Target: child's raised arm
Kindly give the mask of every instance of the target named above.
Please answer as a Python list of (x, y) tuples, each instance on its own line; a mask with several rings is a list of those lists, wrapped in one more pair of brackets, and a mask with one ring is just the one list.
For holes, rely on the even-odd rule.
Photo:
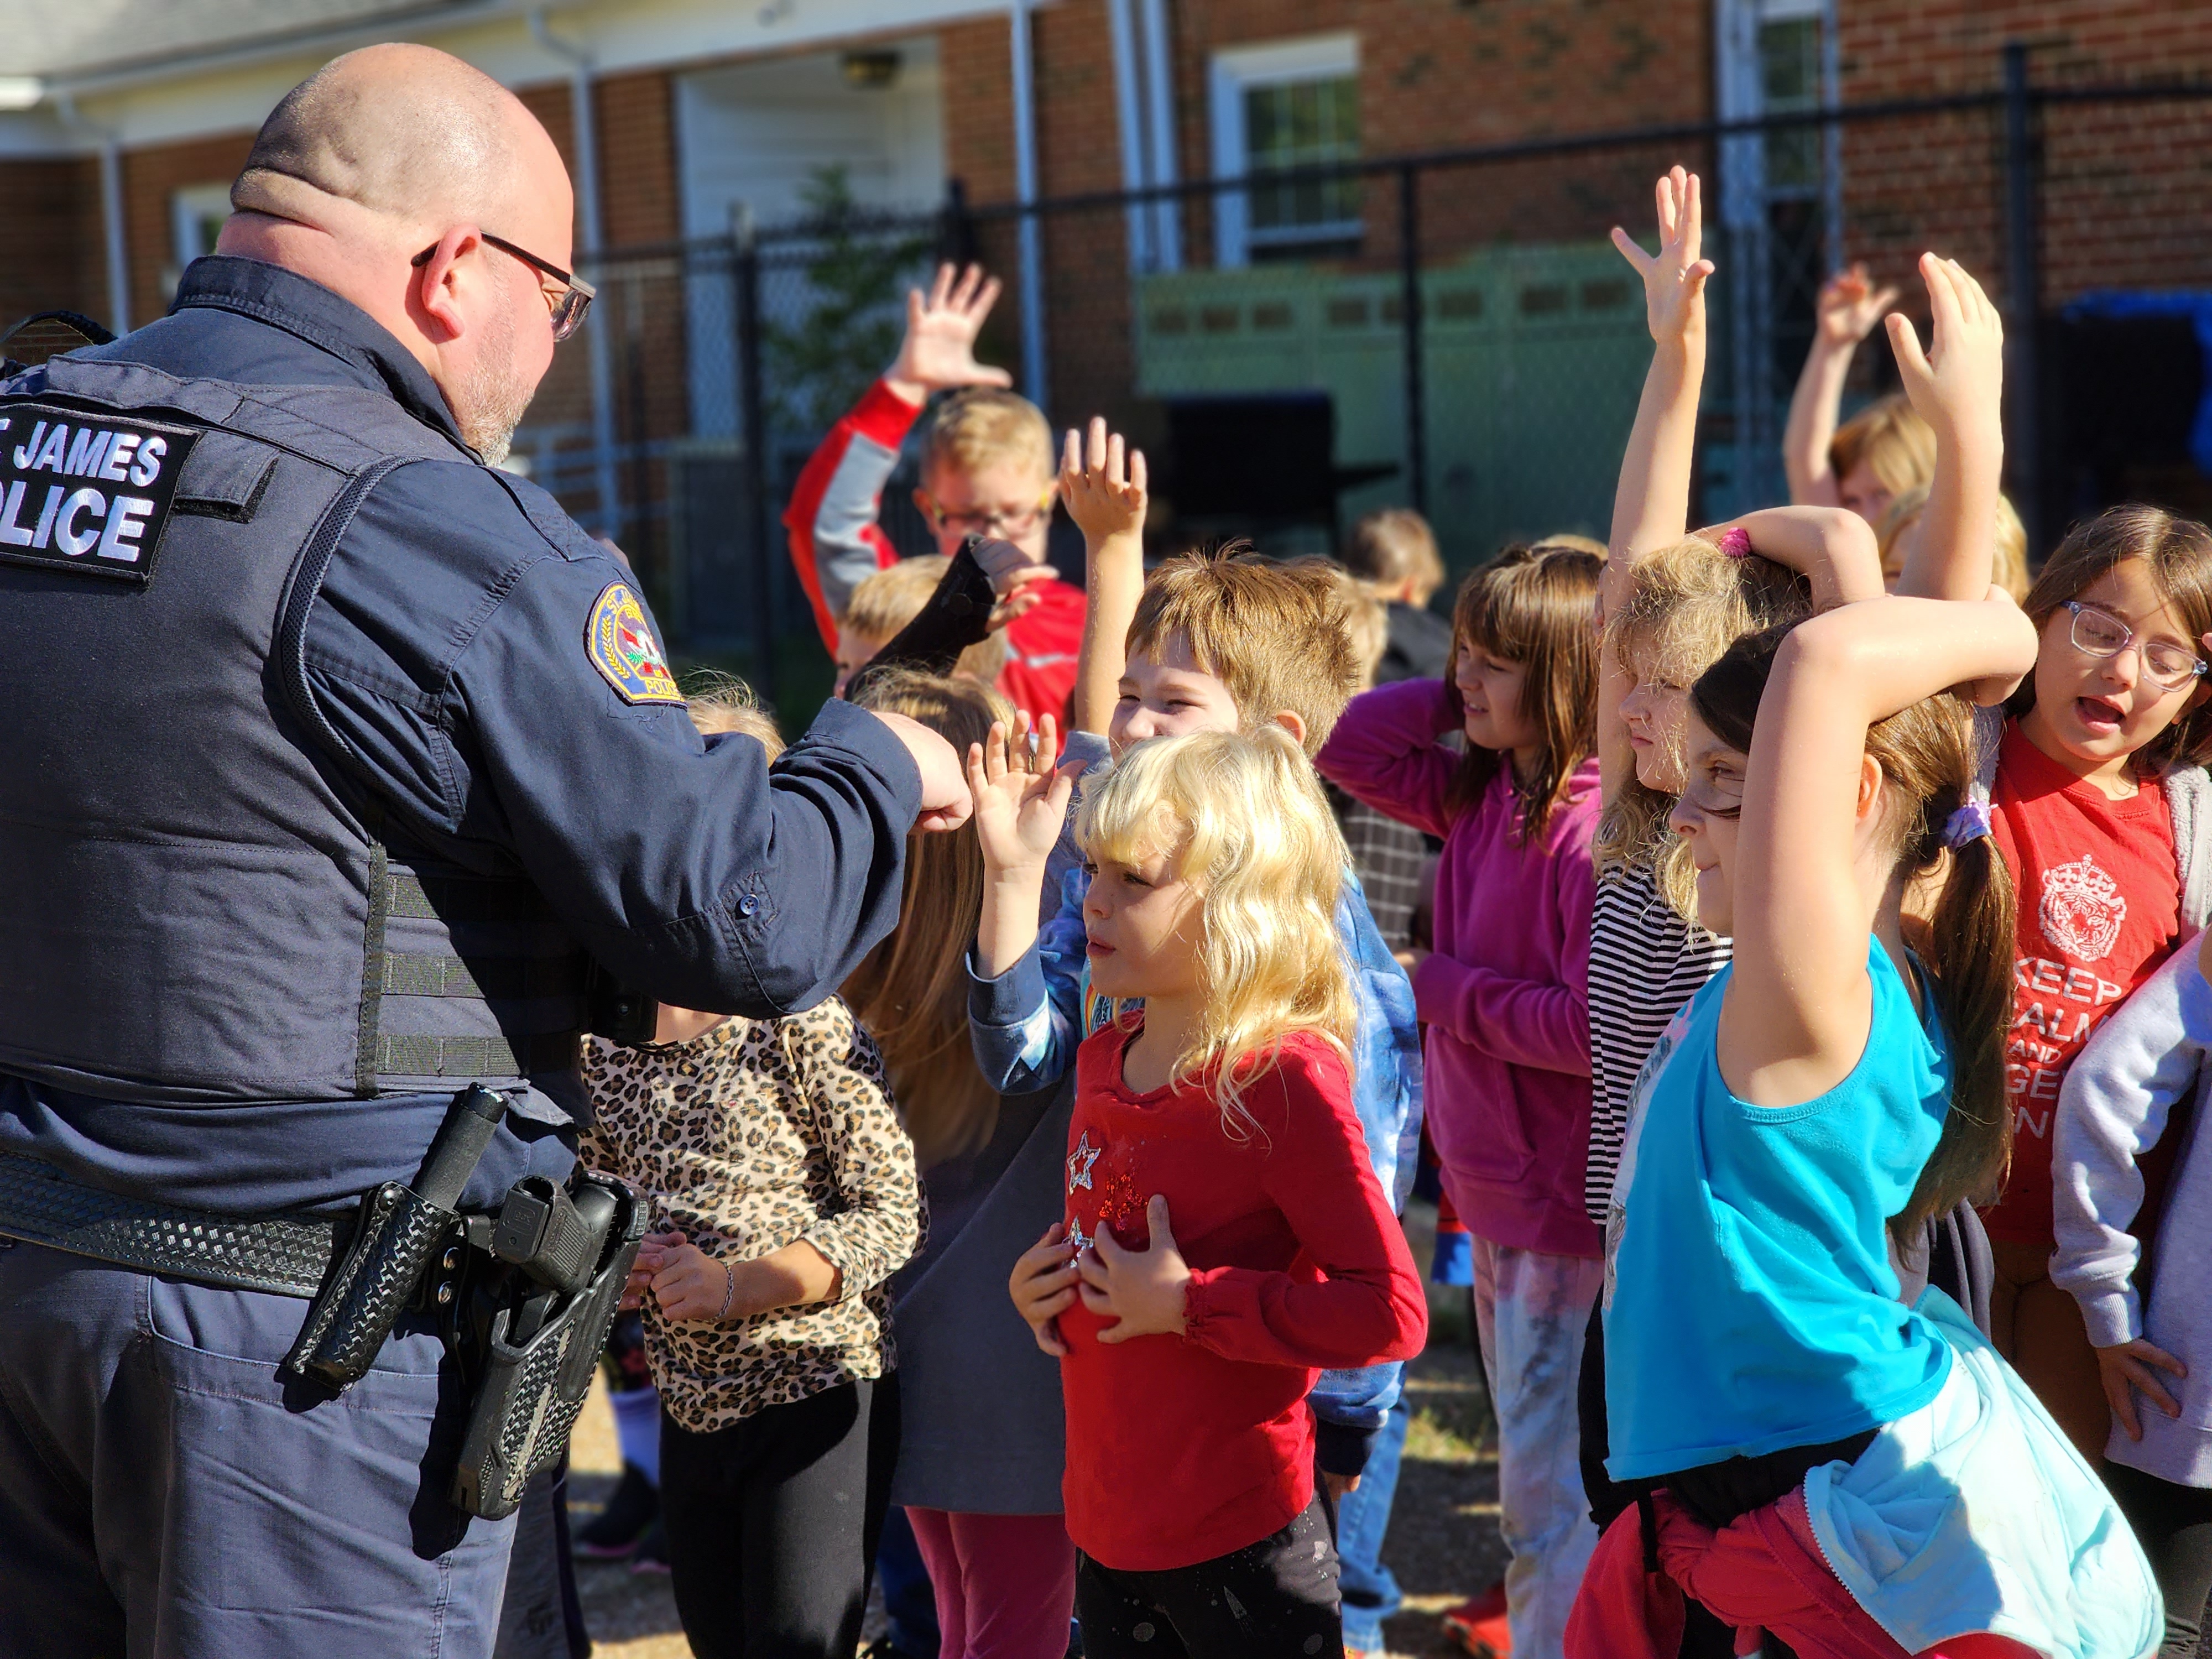
[[(1791, 1105), (1817, 1097), (1848, 1075), (1863, 1051), (1871, 1018), (1871, 990), (1865, 970), (1870, 921), (1880, 896), (1863, 892), (1854, 847), (1886, 802), (1880, 773), (1865, 752), (1872, 724), (1954, 685), (2025, 676), (2035, 664), (2036, 631), (2010, 599), (1993, 592), (1992, 599), (1965, 604), (1898, 599), (1844, 606), (1800, 624), (1779, 647), (1760, 702), (1742, 784), (1732, 883), (1735, 970), (1725, 992), (1718, 1054), (1729, 1088), (1753, 1105)], [(1693, 752), (1688, 795), (1710, 787)]]
[(1835, 507), (1840, 501), (1828, 453), (1835, 434), (1844, 384), (1856, 349), (1898, 297), (1894, 287), (1874, 290), (1863, 263), (1830, 277), (1817, 296), (1815, 335), (1790, 405), (1782, 451), (1791, 503)]
[(1085, 445), (1072, 429), (1066, 435), (1061, 477), (1061, 499), (1086, 539), (1087, 606), (1073, 694), (1073, 728), (1103, 734), (1118, 700), (1128, 629), (1134, 619), (1144, 584), (1142, 533), (1148, 504), (1146, 465), (1142, 452), (1127, 448), (1121, 434), (1110, 433), (1103, 418), (1091, 419)]
[[(1686, 531), (1691, 488), (1697, 412), (1705, 361), (1705, 282), (1715, 267), (1701, 257), (1701, 185), (1698, 177), (1677, 166), (1656, 185), (1660, 252), (1650, 256), (1620, 226), (1611, 232), (1616, 246), (1642, 277), (1655, 349), (1620, 472), (1605, 570), (1600, 577), (1600, 618), (1612, 615), (1626, 596), (1629, 570), (1637, 558), (1680, 540)], [(1620, 708), (1632, 688), (1627, 673), (1607, 651), (1600, 665), (1595, 747), (1600, 761), (1602, 797), (1609, 804), (1634, 772), (1634, 753)]]
[(1893, 313), (1887, 324), (1909, 401), (1936, 434), (1938, 455), (1926, 507), (1896, 592), (1905, 597), (1978, 600), (1992, 580), (2003, 447), (2001, 417), (2002, 380), (2002, 331), (2000, 315), (1974, 279), (1955, 262), (1928, 253), (1919, 264), (1931, 300), (1932, 348), (1924, 356), (1911, 321)]
[(1811, 585), (1815, 611), (1826, 611), (1839, 605), (1885, 597), (1878, 544), (1872, 528), (1858, 514), (1839, 507), (1786, 507), (1756, 510), (1726, 523), (1698, 531), (1698, 536), (1721, 544), (1731, 529), (1742, 529), (1749, 541), (1752, 552), (1806, 576)]
[(1039, 933), (1038, 915), (1048, 865), (1064, 824), (1078, 768), (1056, 769), (1057, 723), (1048, 714), (1032, 742), (1026, 714), (1018, 714), (1014, 732), (994, 721), (985, 742), (971, 745), (966, 765), (970, 792), (976, 803), (976, 830), (986, 870), (974, 965), (979, 978), (994, 981), (1028, 951)]
[(1647, 321), (1656, 345), (1620, 474), (1609, 540), (1607, 601), (1635, 557), (1679, 541), (1686, 532), (1697, 410), (1705, 359), (1705, 283), (1715, 267), (1701, 256), (1701, 186), (1698, 176), (1677, 166), (1656, 185), (1661, 246), (1657, 255), (1647, 254), (1626, 230), (1616, 226), (1611, 234), (1616, 246), (1639, 274), (1646, 294)]

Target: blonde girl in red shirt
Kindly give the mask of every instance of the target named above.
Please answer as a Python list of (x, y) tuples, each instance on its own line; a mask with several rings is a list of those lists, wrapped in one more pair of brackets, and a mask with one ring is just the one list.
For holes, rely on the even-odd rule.
[(1094, 869), (1085, 912), (1094, 990), (1144, 1006), (1082, 1043), (1066, 1170), (1066, 1216), (1018, 1262), (1009, 1288), (1042, 1347), (1060, 1357), (1066, 1410), (1066, 1523), (1079, 1550), (1076, 1604), (1091, 1659), (1241, 1659), (1341, 1652), (1336, 1561), (1325, 1504), (1314, 1482), (1315, 1428), (1304, 1399), (1322, 1370), (1411, 1358), (1425, 1337), (1425, 1299), (1401, 1232), (1373, 1173), (1351, 1098), (1347, 1062), (1355, 1007), (1334, 920), (1346, 855), (1318, 780), (1294, 739), (1272, 726), (1254, 734), (1202, 733), (1139, 744), (1085, 795), (1076, 834)]

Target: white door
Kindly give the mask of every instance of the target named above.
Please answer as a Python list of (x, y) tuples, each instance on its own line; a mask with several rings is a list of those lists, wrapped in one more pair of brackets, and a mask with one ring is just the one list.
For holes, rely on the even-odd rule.
[[(868, 209), (927, 213), (942, 204), (946, 183), (941, 78), (935, 38), (922, 35), (855, 54), (865, 61), (848, 64), (846, 52), (830, 52), (742, 64), (684, 75), (678, 82), (678, 133), (684, 231), (688, 238), (726, 237), (739, 204), (750, 209), (755, 225), (769, 230), (805, 217), (806, 187), (828, 167), (842, 168), (854, 199)], [(737, 431), (732, 307), (727, 283), (712, 277), (693, 280), (688, 297), (692, 430), (702, 435)], [(770, 321), (793, 323), (809, 304), (805, 282), (797, 272), (774, 269), (763, 283), (763, 309)]]

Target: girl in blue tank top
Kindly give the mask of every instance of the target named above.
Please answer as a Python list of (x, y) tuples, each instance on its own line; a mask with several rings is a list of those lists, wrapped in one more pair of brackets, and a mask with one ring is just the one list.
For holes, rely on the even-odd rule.
[[(2036, 630), (2000, 596), (1972, 604), (1899, 597), (1869, 600), (1737, 642), (1694, 686), (1685, 749), (1686, 785), (1671, 818), (1696, 866), (1698, 921), (1734, 940), (1734, 962), (1676, 1016), (1639, 1077), (1607, 1223), (1605, 1313), (1611, 1474), (1653, 1494), (1610, 1528), (1586, 1577), (1567, 1643), (1570, 1657), (1667, 1653), (1664, 1620), (1686, 1589), (1728, 1623), (1762, 1625), (1799, 1652), (2042, 1653), (2133, 1659), (2157, 1644), (2156, 1593), (2140, 1552), (2087, 1467), (1955, 1306), (1935, 1290), (1903, 1303), (1889, 1239), (1917, 1239), (1927, 1218), (1995, 1185), (2009, 1145), (2003, 1048), (2011, 1004), (2013, 893), (1975, 799), (1972, 707), (1948, 687), (2004, 691), (2035, 662)], [(1906, 949), (1900, 917), (1906, 885), (1940, 869), (1942, 893), (1917, 955)]]

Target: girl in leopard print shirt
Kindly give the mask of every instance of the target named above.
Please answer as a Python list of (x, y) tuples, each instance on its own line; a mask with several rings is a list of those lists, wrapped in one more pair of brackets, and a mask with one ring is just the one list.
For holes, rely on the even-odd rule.
[(584, 1162), (629, 1183), (652, 1203), (656, 1225), (641, 1252), (625, 1301), (642, 1306), (648, 1359), (661, 1399), (660, 1496), (678, 1612), (694, 1652), (707, 1659), (757, 1651), (772, 1636), (779, 1653), (849, 1656), (855, 1650), (899, 1435), (887, 1279), (919, 1247), (922, 1208), (912, 1146), (892, 1105), (878, 1046), (840, 998), (801, 1014), (764, 1022), (663, 1008), (655, 1044), (625, 1049), (593, 1038), (584, 1062), (597, 1120), (580, 1139)]

